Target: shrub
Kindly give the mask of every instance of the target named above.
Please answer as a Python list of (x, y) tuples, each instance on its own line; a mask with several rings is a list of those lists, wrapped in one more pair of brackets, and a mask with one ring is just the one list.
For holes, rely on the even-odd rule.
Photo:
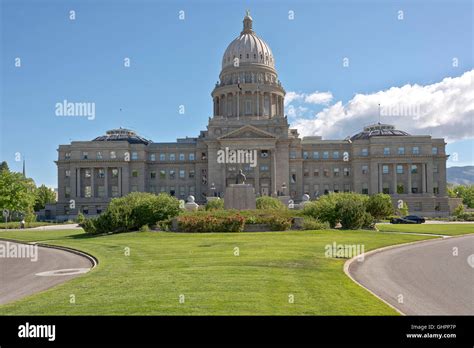
[(216, 210), (220, 210), (224, 209), (224, 203), (223, 199), (217, 199), (207, 202), (207, 204), (205, 206), (205, 210), (208, 211)]
[(303, 230), (318, 230), (329, 229), (329, 227), (330, 227), (328, 222), (322, 222), (318, 220), (311, 217), (304, 217), (302, 227)]
[(233, 215), (223, 217), (215, 216), (211, 214), (203, 214), (183, 215), (178, 217), (178, 227), (180, 231), (185, 232), (239, 232), (243, 230), (245, 222), (245, 218), (237, 213)]
[(328, 194), (330, 195), (325, 195), (319, 198), (317, 201), (308, 203), (304, 206), (303, 211), (303, 215), (312, 217), (321, 221), (329, 223), (331, 228), (334, 228), (338, 221), (339, 221), (339, 217), (337, 215), (336, 208), (337, 198), (338, 194)]
[(374, 219), (380, 220), (389, 216), (393, 213), (393, 206), (391, 198), (388, 194), (379, 193), (370, 196), (367, 202), (367, 206), (366, 208), (367, 212), (371, 214)]
[(402, 202), (401, 207), (398, 208), (397, 211), (400, 217), (401, 216), (407, 216), (409, 212), (409, 210), (408, 206), (406, 202)]
[(88, 233), (98, 233), (134, 231), (145, 225), (154, 225), (159, 221), (168, 219), (176, 216), (180, 213), (179, 201), (175, 198), (163, 193), (158, 195), (141, 192), (134, 192), (123, 197), (113, 199), (105, 212), (98, 217), (93, 219), (88, 219), (79, 225)]
[(464, 213), (464, 205), (462, 204), (460, 204), (454, 209), (453, 214), (454, 216), (458, 217), (462, 217), (462, 216)]
[(276, 198), (268, 196), (261, 196), (263, 197), (258, 197), (256, 200), (256, 208), (259, 209), (281, 209), (285, 208), (284, 204), (279, 200)]
[(149, 232), (150, 230), (149, 226), (148, 225), (144, 225), (140, 227), (139, 231), (142, 232)]
[(339, 200), (336, 204), (336, 212), (343, 229), (358, 229), (363, 227), (366, 219), (366, 213), (364, 203), (362, 200), (354, 200), (349, 197), (345, 197)]

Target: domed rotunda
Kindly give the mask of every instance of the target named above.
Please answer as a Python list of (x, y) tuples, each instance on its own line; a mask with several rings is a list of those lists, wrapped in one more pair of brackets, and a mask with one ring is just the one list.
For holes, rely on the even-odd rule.
[(217, 83), (212, 93), (214, 104), (214, 111), (213, 115), (228, 118), (237, 117), (256, 118), (265, 118), (282, 117), (284, 113), (284, 101), (285, 91), (281, 85), (275, 67), (275, 60), (269, 45), (253, 31), (253, 20), (248, 11), (243, 21), (243, 29), (238, 37), (229, 44), (222, 58), (222, 69)]

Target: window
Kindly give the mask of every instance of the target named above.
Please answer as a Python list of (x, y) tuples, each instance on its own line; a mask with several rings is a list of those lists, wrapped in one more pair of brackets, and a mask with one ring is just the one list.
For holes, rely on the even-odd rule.
[(386, 155), (390, 155), (390, 148), (386, 147), (385, 147), (383, 151), (383, 154)]
[(149, 157), (150, 159), (150, 161), (156, 161), (156, 154), (152, 153), (151, 153)]
[(329, 177), (329, 170), (328, 169), (324, 169), (323, 173), (324, 171), (324, 177)]
[(350, 168), (347, 168), (347, 167), (343, 169), (344, 176), (350, 176)]
[(91, 198), (92, 196), (92, 187), (90, 186), (85, 186), (85, 188), (84, 192), (85, 192), (84, 196), (87, 198)]
[(159, 178), (163, 180), (166, 179), (166, 171), (164, 170), (160, 170), (159, 177)]
[(101, 185), (99, 186), (98, 187), (98, 197), (102, 198), (105, 197), (105, 186)]
[(190, 178), (194, 178), (195, 176), (195, 171), (194, 169), (190, 169), (188, 173), (188, 177)]
[(71, 191), (69, 186), (66, 186), (65, 189), (65, 198), (70, 198), (71, 194), (70, 196), (70, 191)]
[(83, 214), (89, 215), (87, 214), (89, 214), (89, 210), (88, 206), (83, 206), (82, 209)]
[(100, 178), (104, 178), (105, 176), (105, 169), (101, 168), (98, 170), (98, 172), (97, 177)]
[(175, 174), (176, 174), (175, 170), (171, 169), (169, 171), (169, 178), (173, 180), (175, 179)]
[(323, 154), (323, 159), (328, 159), (329, 157), (329, 152), (328, 151), (324, 151)]
[(369, 165), (362, 165), (361, 170), (362, 168), (362, 174), (368, 174), (369, 171), (368, 166)]
[(165, 161), (166, 159), (166, 154), (162, 153), (161, 152), (159, 159), (160, 157), (160, 161)]
[(361, 151), (361, 156), (366, 157), (368, 156), (368, 150), (367, 148), (363, 148)]
[(319, 159), (319, 152), (318, 151), (314, 151), (313, 154), (313, 159)]
[(118, 186), (114, 185), (111, 188), (111, 193), (112, 197), (118, 197), (119, 195)]
[(402, 184), (397, 184), (397, 193), (399, 194), (403, 194), (405, 192), (404, 187), (404, 185)]
[(270, 96), (266, 95), (264, 97), (264, 116), (269, 116), (270, 102), (269, 97)]
[(292, 172), (290, 178), (290, 183), (292, 184), (296, 183), (296, 173)]
[(150, 193), (156, 193), (156, 187), (154, 185), (150, 185), (149, 190)]
[(329, 186), (330, 185), (326, 184), (324, 186), (324, 193), (325, 195), (329, 193)]
[(313, 188), (314, 190), (314, 196), (318, 196), (319, 194), (319, 184), (315, 184)]
[(195, 186), (189, 186), (189, 195), (195, 195)]
[(414, 182), (412, 188), (412, 193), (418, 193), (418, 187), (416, 182)]
[(132, 177), (133, 177), (137, 178), (138, 176), (138, 170), (132, 170)]
[(318, 177), (319, 177), (319, 169), (314, 169), (313, 172), (313, 176)]
[(88, 152), (83, 152), (82, 154), (82, 158), (86, 160), (87, 158), (88, 160)]
[(398, 155), (404, 155), (405, 153), (405, 148), (403, 147), (399, 147), (398, 150)]
[(350, 192), (350, 184), (344, 184), (344, 192)]
[(267, 165), (261, 165), (260, 167), (260, 171), (264, 172), (269, 171), (269, 166)]
[(270, 155), (269, 154), (268, 150), (261, 150), (261, 153), (260, 154), (262, 158), (266, 158)]
[(90, 178), (91, 176), (91, 170), (89, 169), (85, 169), (85, 178)]
[(412, 154), (417, 155), (421, 152), (419, 152), (419, 148), (420, 147), (416, 146), (412, 148)]
[(70, 152), (66, 152), (64, 156), (65, 161), (66, 160), (69, 160), (71, 157), (71, 153)]
[(387, 165), (382, 165), (382, 170), (383, 174), (388, 174), (389, 172), (389, 166)]
[(404, 165), (397, 165), (396, 168), (396, 173), (398, 174), (402, 174), (404, 173), (403, 166)]
[(433, 155), (437, 155), (438, 153), (438, 148), (436, 147), (432, 147), (432, 153)]
[(96, 159), (101, 160), (102, 158), (102, 152), (98, 151), (97, 153), (96, 151)]
[(334, 151), (333, 154), (333, 159), (339, 159), (339, 151)]
[(418, 169), (417, 165), (411, 165), (411, 173), (414, 174), (418, 173)]
[(155, 171), (151, 171), (150, 174), (150, 178), (152, 179), (156, 179), (156, 172)]
[(305, 177), (309, 177), (309, 169), (304, 169), (303, 177), (304, 176)]
[(207, 158), (207, 156), (205, 152), (202, 152), (201, 154), (201, 158), (202, 160), (206, 160)]
[(339, 192), (339, 185), (338, 184), (334, 184), (334, 192), (337, 193)]
[(136, 152), (132, 152), (132, 157), (131, 155), (132, 160), (138, 160), (138, 153)]
[(65, 170), (65, 177), (68, 178), (70, 177), (71, 173), (71, 171), (69, 170)]
[(309, 157), (308, 152), (307, 151), (303, 151), (303, 157), (304, 159), (308, 159)]
[(333, 168), (333, 171), (334, 177), (338, 177), (340, 173), (339, 168)]
[(439, 194), (439, 187), (437, 182), (433, 184), (433, 193), (435, 194)]
[(116, 159), (116, 152), (114, 151), (110, 151), (110, 159)]
[(179, 155), (179, 159), (180, 161), (184, 161), (185, 159), (185, 154), (184, 153), (180, 153)]
[(439, 171), (439, 169), (438, 164), (434, 164), (433, 167), (433, 171), (434, 173), (438, 173)]
[(181, 169), (179, 171), (179, 178), (184, 179), (185, 177), (185, 170)]
[(176, 159), (176, 157), (174, 153), (170, 153), (172, 154), (169, 154), (169, 160), (171, 161), (175, 161)]
[(388, 183), (383, 183), (382, 193), (387, 194), (391, 193), (390, 192), (389, 188)]
[(184, 198), (185, 196), (185, 186), (180, 186), (179, 189), (179, 194), (181, 198)]
[(190, 161), (194, 161), (195, 159), (195, 154), (193, 153), (189, 153), (189, 157), (188, 157)]
[(362, 186), (362, 188), (361, 193), (364, 194), (368, 194), (368, 185), (367, 183), (363, 183)]

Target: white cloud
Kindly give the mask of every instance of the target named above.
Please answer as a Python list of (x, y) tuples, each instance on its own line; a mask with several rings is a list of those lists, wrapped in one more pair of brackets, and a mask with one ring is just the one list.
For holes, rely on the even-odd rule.
[(291, 118), (297, 118), (304, 117), (305, 115), (306, 112), (307, 114), (310, 110), (306, 107), (300, 106), (295, 107), (294, 105), (290, 104), (287, 108), (287, 116)]
[(319, 92), (317, 91), (309, 95), (305, 96), (305, 103), (314, 104), (321, 104), (325, 105), (329, 104), (332, 100), (333, 96), (331, 92)]
[(286, 106), (290, 105), (294, 101), (303, 102), (309, 104), (322, 104), (326, 105), (332, 101), (333, 97), (332, 93), (328, 91), (329, 92), (320, 92), (316, 91), (310, 94), (294, 92), (295, 91), (290, 91), (286, 93), (285, 98), (284, 105)]
[(395, 125), (399, 129), (404, 130), (411, 134), (422, 134), (445, 138), (449, 142), (474, 137), (474, 88), (472, 82), (474, 75), (474, 69), (458, 77), (444, 79), (440, 82), (424, 86), (407, 84), (401, 87), (396, 87), (370, 94), (356, 94), (345, 106), (339, 101), (317, 113), (313, 119), (296, 119), (292, 125), (303, 135), (321, 135), (326, 139), (340, 139), (358, 132), (366, 125), (378, 122), (379, 104), (381, 112), (381, 122)]

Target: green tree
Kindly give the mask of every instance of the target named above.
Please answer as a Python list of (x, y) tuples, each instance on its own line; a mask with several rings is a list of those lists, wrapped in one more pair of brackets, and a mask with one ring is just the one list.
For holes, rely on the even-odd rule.
[(457, 198), (462, 198), (463, 202), (466, 206), (470, 208), (474, 208), (474, 185), (459, 185), (451, 188), (448, 188), (448, 194), (450, 197)]
[(32, 179), (24, 178), (22, 174), (5, 170), (0, 170), (0, 209), (8, 209), (12, 215), (13, 212), (22, 214), (26, 219), (30, 220), (34, 216), (33, 211), (35, 200), (35, 185)]
[(44, 209), (46, 204), (53, 203), (56, 201), (56, 196), (54, 190), (51, 189), (47, 187), (44, 184), (42, 185), (36, 189), (36, 194), (34, 208), (35, 211), (40, 211), (38, 210)]
[(6, 161), (2, 161), (0, 164), (0, 171), (7, 170), (5, 171), (9, 171), (9, 167)]
[(380, 220), (389, 216), (393, 214), (393, 206), (391, 198), (388, 194), (379, 193), (370, 196), (366, 208), (367, 212), (371, 214), (376, 220)]

